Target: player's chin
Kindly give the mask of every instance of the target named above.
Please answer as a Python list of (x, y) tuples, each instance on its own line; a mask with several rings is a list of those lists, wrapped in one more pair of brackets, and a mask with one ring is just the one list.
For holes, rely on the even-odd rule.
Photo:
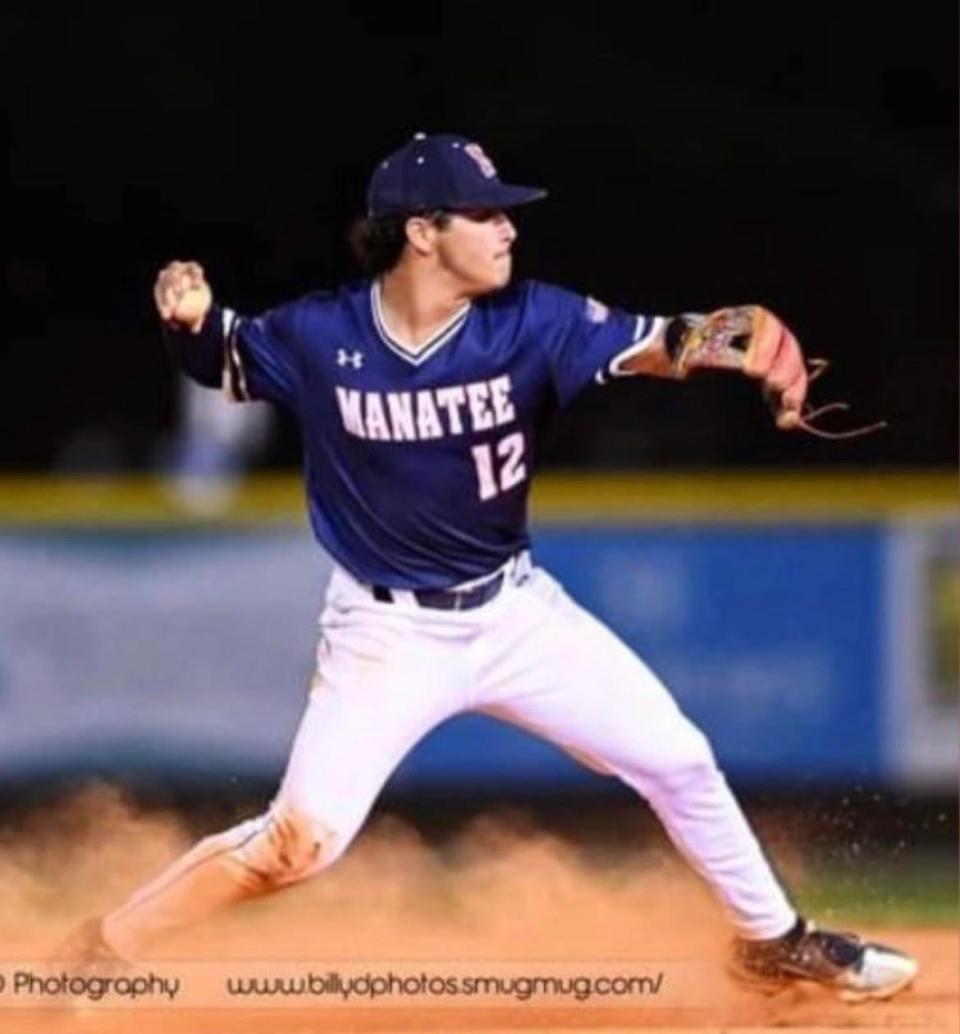
[(490, 290), (498, 290), (504, 287), (509, 283), (512, 273), (512, 258), (508, 255), (494, 260), (490, 278), (491, 282)]
[(472, 298), (482, 297), (502, 289), (509, 283), (510, 277), (508, 272), (506, 275), (499, 274), (495, 276), (474, 277), (465, 289), (465, 293)]
[(475, 266), (469, 271), (469, 275), (463, 278), (462, 288), (467, 295), (474, 298), (486, 295), (504, 288), (510, 281), (512, 270), (512, 264), (510, 256), (503, 258), (496, 258)]

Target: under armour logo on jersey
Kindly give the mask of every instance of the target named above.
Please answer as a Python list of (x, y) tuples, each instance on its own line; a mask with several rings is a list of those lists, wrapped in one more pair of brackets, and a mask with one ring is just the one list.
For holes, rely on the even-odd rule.
[(360, 369), (363, 364), (363, 353), (358, 350), (349, 353), (344, 349), (340, 348), (337, 353), (337, 362), (338, 366), (342, 367), (350, 365), (355, 369)]

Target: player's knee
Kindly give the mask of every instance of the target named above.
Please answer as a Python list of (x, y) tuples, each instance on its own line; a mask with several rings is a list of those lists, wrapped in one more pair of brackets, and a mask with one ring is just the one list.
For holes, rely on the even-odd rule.
[(254, 830), (232, 849), (232, 856), (266, 889), (299, 881), (313, 875), (333, 862), (341, 852), (335, 831), (317, 818), (295, 808), (280, 806), (273, 808), (259, 820), (253, 820)]
[(719, 772), (714, 754), (708, 740), (699, 730), (690, 726), (685, 736), (673, 742), (670, 753), (654, 776), (654, 781), (662, 792), (673, 793), (682, 792), (690, 788), (710, 782), (719, 777)]

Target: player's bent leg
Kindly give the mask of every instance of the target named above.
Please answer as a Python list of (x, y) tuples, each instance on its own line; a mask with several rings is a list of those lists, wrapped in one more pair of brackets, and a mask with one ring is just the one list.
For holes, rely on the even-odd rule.
[[(918, 970), (917, 961), (896, 950), (849, 935), (823, 931), (796, 914), (764, 856), (715, 759), (707, 739), (681, 712), (658, 678), (601, 623), (571, 601), (547, 575), (533, 593), (514, 592), (515, 607), (506, 613), (499, 661), (486, 669), (487, 684), (497, 689), (485, 693), (484, 709), (545, 736), (591, 767), (619, 777), (649, 801), (675, 845), (726, 905), (739, 934), (734, 943), (730, 971), (742, 982), (768, 987), (804, 980), (830, 986), (848, 1001), (890, 997), (911, 984)], [(524, 678), (513, 677), (518, 660), (524, 667)], [(515, 637), (523, 638), (522, 652)]]
[(429, 730), (462, 708), (464, 679), (456, 643), (433, 646), (418, 636), (416, 626), (400, 618), (369, 624), (361, 607), (346, 602), (328, 633), (321, 655), (320, 672), (299, 728), (279, 791), (267, 814), (203, 840), (102, 922), (103, 937), (113, 950), (127, 958), (138, 958), (160, 937), (202, 919), (228, 904), (297, 883), (333, 863), (355, 838), (386, 779), (409, 749)]
[[(617, 776), (648, 800), (674, 844), (719, 896), (739, 932), (749, 938), (778, 938), (795, 924), (797, 916), (763, 854), (716, 761), (707, 739), (682, 713), (660, 680), (604, 625), (572, 601), (549, 576), (540, 571), (531, 587), (515, 590), (497, 662), (486, 671), (489, 686), (496, 687), (484, 700), (485, 709), (538, 733), (598, 769)], [(511, 670), (523, 663), (523, 677)]]
[(228, 905), (304, 880), (333, 862), (346, 846), (321, 820), (276, 805), (263, 815), (201, 840), (159, 877), (139, 890), (123, 906), (103, 918), (101, 931), (104, 942), (123, 958), (136, 959), (151, 945), (173, 931), (199, 921)]

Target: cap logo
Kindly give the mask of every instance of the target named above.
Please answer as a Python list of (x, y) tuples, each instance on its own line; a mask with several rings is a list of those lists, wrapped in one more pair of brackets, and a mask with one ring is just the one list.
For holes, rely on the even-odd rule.
[(480, 145), (475, 143), (471, 143), (464, 147), (464, 151), (479, 167), (483, 175), (488, 179), (497, 177), (497, 171), (493, 163), (485, 153)]

